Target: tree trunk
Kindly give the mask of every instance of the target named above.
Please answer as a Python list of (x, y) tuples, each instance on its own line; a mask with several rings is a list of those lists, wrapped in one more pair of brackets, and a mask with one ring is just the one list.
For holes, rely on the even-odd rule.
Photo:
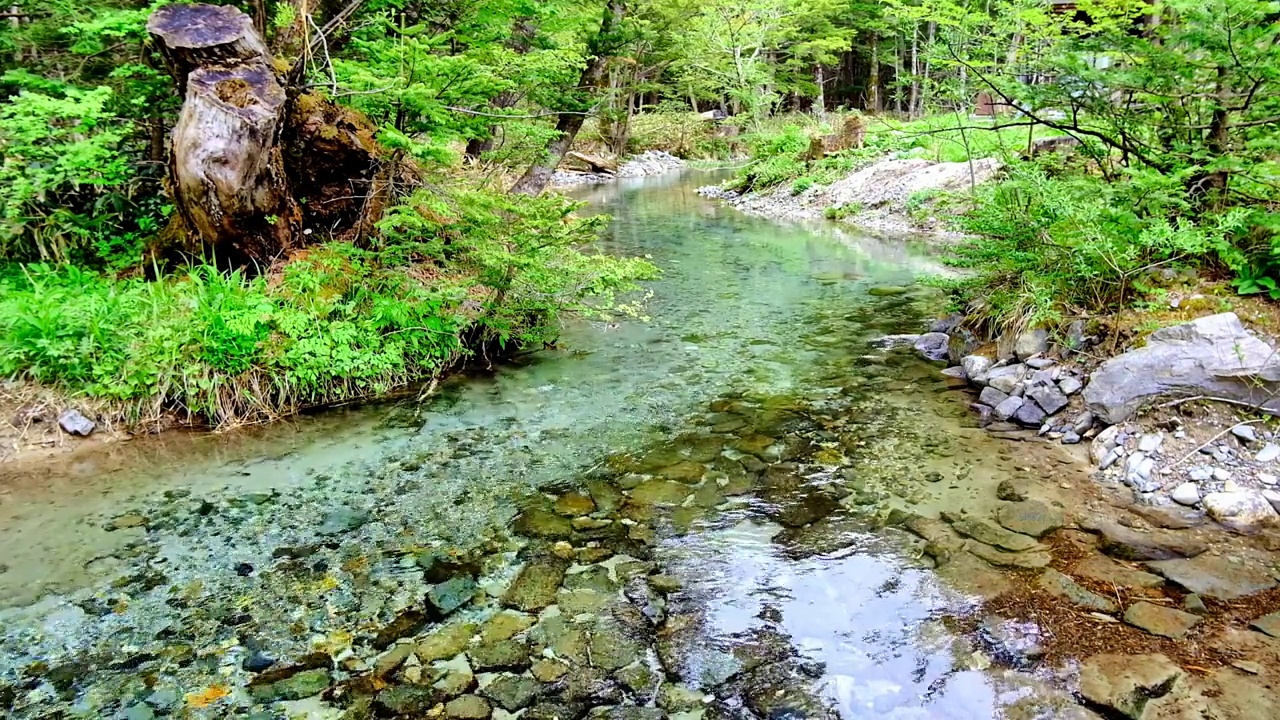
[(538, 195), (545, 189), (565, 153), (570, 149), (585, 120), (586, 113), (594, 103), (595, 97), (604, 79), (612, 46), (614, 30), (621, 21), (626, 10), (622, 0), (609, 0), (604, 10), (600, 29), (592, 44), (592, 53), (582, 72), (577, 88), (578, 102), (570, 104), (575, 106), (559, 114), (556, 126), (556, 135), (548, 143), (546, 155), (541, 161), (535, 162), (511, 188), (509, 192), (513, 194)]
[(814, 102), (814, 107), (815, 115), (820, 119), (824, 119), (826, 114), (825, 88), (824, 73), (823, 68), (821, 64), (815, 64), (814, 75), (817, 88), (817, 93)]
[(919, 30), (918, 23), (913, 23), (910, 53), (910, 71), (912, 76), (908, 104), (908, 117), (914, 117), (916, 112), (920, 93), (919, 42)]
[(250, 18), (231, 6), (174, 4), (159, 8), (147, 24), (185, 99), (171, 138), (170, 179), (174, 203), (187, 229), (225, 260), (234, 263), (273, 258), (293, 247), (293, 238), (301, 223), (301, 210), (292, 197), (277, 142), (287, 97), (271, 64), (272, 59)]
[[(287, 93), (252, 19), (232, 6), (174, 4), (157, 9), (146, 24), (185, 98), (168, 153), (168, 188), (177, 212), (161, 241), (177, 247), (153, 247), (154, 255), (212, 252), (220, 264), (264, 269), (284, 254), (323, 237), (359, 235), (371, 227), (387, 204), (391, 187), (417, 181), (395, 158), (388, 163), (375, 139), (376, 129), (363, 115), (311, 93)], [(295, 198), (306, 197), (305, 209)]]
[(875, 113), (882, 112), (882, 103), (880, 87), (880, 74), (879, 41), (878, 34), (872, 32), (870, 46), (870, 62), (868, 82), (868, 92), (867, 107)]

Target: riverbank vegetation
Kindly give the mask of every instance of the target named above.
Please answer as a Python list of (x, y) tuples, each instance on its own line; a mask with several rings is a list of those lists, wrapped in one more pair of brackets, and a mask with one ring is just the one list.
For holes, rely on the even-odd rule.
[(0, 30), (0, 289), (0, 373), (22, 384), (51, 387), (134, 420), (172, 412), (194, 422), (229, 423), (372, 394), (435, 376), (459, 360), (547, 342), (563, 314), (608, 307), (654, 270), (643, 261), (610, 259), (590, 249), (602, 221), (577, 217), (571, 203), (543, 195), (557, 166), (653, 149), (741, 164), (737, 189), (807, 191), (891, 154), (952, 163), (997, 156), (1006, 167), (999, 181), (949, 197), (923, 195), (912, 202), (923, 212), (940, 209), (974, 239), (956, 246), (952, 260), (973, 272), (947, 287), (975, 324), (991, 331), (1058, 323), (1151, 298), (1162, 274), (1184, 267), (1231, 281), (1236, 291), (1280, 297), (1276, 155), (1280, 37), (1275, 4), (1258, 0), (1055, 3), (1009, 0), (973, 5), (947, 0), (711, 0), (383, 2), (185, 5), (127, 0), (15, 2)]

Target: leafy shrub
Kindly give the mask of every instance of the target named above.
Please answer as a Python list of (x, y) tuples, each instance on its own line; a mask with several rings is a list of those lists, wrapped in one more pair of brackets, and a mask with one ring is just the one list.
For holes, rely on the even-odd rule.
[(1159, 269), (1235, 252), (1227, 239), (1242, 226), (1243, 214), (1232, 212), (1197, 224), (1174, 216), (1173, 210), (1188, 202), (1178, 180), (1134, 173), (1127, 183), (1108, 184), (1087, 176), (1052, 178), (1035, 165), (1018, 165), (1005, 181), (980, 188), (971, 209), (958, 219), (961, 230), (976, 236), (953, 247), (950, 260), (954, 265), (973, 270), (971, 276), (943, 282), (977, 322), (995, 330), (1059, 322), (1065, 314), (1109, 308), (1136, 300), (1142, 275)]

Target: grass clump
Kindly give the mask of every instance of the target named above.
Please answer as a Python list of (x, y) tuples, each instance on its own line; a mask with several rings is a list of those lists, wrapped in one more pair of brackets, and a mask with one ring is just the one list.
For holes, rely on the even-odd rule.
[(419, 192), (387, 214), (377, 246), (365, 249), (337, 241), (312, 247), (267, 274), (253, 277), (198, 264), (154, 281), (138, 277), (121, 279), (67, 265), (12, 265), (0, 275), (0, 374), (33, 382), (107, 406), (114, 418), (135, 423), (173, 413), (184, 421), (218, 426), (267, 419), (311, 407), (388, 393), (398, 387), (433, 378), (465, 358), (535, 346), (554, 337), (562, 314), (628, 312), (614, 298), (656, 271), (643, 260), (613, 258), (581, 250), (593, 239), (602, 219), (573, 217), (573, 205), (553, 196), (519, 201), (473, 189), (446, 195)]

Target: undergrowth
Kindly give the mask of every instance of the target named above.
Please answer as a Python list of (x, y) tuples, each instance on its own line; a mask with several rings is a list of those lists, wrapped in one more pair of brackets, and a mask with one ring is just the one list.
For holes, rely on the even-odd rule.
[(615, 298), (655, 272), (645, 260), (613, 258), (579, 250), (593, 239), (604, 219), (575, 217), (570, 203), (554, 196), (516, 201), (504, 196), (466, 190), (447, 195), (420, 192), (387, 214), (377, 246), (363, 249), (337, 242), (310, 247), (267, 275), (255, 277), (198, 264), (155, 281), (99, 274), (68, 265), (33, 264), (7, 267), (0, 276), (0, 375), (28, 380), (111, 407), (115, 418), (136, 424), (172, 412), (184, 420), (218, 426), (267, 419), (309, 407), (387, 393), (398, 387), (433, 378), (456, 363), (477, 354), (504, 352), (552, 340), (563, 312), (634, 312)]

